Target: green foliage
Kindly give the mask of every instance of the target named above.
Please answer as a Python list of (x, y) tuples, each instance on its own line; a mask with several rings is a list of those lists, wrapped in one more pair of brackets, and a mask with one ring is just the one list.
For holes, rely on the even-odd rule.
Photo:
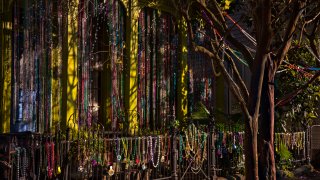
[(191, 116), (193, 120), (196, 120), (209, 119), (210, 112), (209, 111), (203, 103), (200, 102), (196, 104), (194, 110), (194, 111)]
[(276, 152), (277, 158), (278, 156), (278, 161), (279, 163), (277, 165), (279, 169), (286, 170), (290, 169), (292, 167), (292, 163), (291, 162), (292, 156), (291, 152), (290, 152), (285, 144), (281, 143), (278, 150)]
[(286, 178), (291, 179), (295, 178), (294, 177), (294, 173), (288, 170), (284, 170), (283, 172), (284, 172)]
[(231, 9), (231, 5), (233, 5), (235, 1), (236, 0), (221, 0), (219, 4), (220, 4), (221, 9), (226, 11)]
[[(311, 84), (287, 104), (285, 106), (276, 108), (275, 116), (276, 118), (276, 131), (282, 131), (287, 130), (292, 131), (296, 131), (304, 129), (307, 125), (311, 125), (315, 119), (316, 119), (320, 116), (318, 114), (320, 102), (320, 85), (319, 81), (317, 81)], [(315, 72), (310, 71), (306, 70), (300, 70), (289, 68), (287, 64), (285, 64), (279, 70), (285, 70), (284, 72), (277, 74), (275, 82), (276, 84), (276, 98), (278, 99), (295, 90), (307, 83), (310, 79), (310, 75), (312, 76)], [(316, 60), (309, 51), (305, 48), (297, 47), (289, 51), (286, 62), (293, 64), (297, 67), (298, 65), (302, 67), (316, 67)], [(308, 72), (309, 76), (306, 76)]]
[(276, 153), (278, 153), (280, 157), (280, 161), (288, 161), (292, 158), (292, 154), (291, 153), (288, 149), (285, 144), (281, 143), (279, 149), (280, 150)]

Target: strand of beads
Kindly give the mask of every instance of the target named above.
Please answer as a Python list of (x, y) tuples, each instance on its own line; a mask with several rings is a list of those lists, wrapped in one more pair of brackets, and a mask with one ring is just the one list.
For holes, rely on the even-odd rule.
[(128, 158), (128, 139), (126, 138), (122, 138), (121, 137), (124, 151), (123, 163), (125, 163), (125, 169), (128, 169), (129, 168), (130, 158), (129, 156)]
[(51, 142), (51, 174), (50, 178), (52, 178), (55, 166), (55, 159), (54, 146), (54, 142)]
[[(183, 150), (183, 138), (181, 134), (180, 133), (179, 140), (179, 162), (181, 163), (183, 159), (183, 152), (182, 154)], [(186, 147), (185, 149), (185, 153), (187, 153), (188, 149)], [(186, 143), (187, 144), (188, 144), (187, 140)], [(186, 137), (187, 139), (187, 136)]]
[(53, 163), (52, 158), (54, 158), (52, 154), (52, 150), (49, 148), (53, 145), (51, 143), (47, 142), (46, 141), (46, 145), (47, 159), (48, 163), (47, 161), (47, 168), (48, 176), (51, 180), (53, 173), (53, 165), (52, 167)]
[[(155, 165), (153, 156), (151, 157), (152, 159), (151, 158), (153, 166), (154, 167), (156, 167), (154, 168), (158, 167), (160, 161), (161, 147), (160, 149), (161, 140), (161, 136), (158, 136), (158, 151), (157, 162)], [(156, 146), (155, 144), (155, 148), (156, 150)], [(152, 155), (154, 154), (153, 152)], [(152, 139), (151, 140), (152, 142)]]
[(140, 151), (141, 142), (139, 141), (141, 141), (141, 137), (139, 137), (138, 140), (138, 144), (137, 153), (135, 161), (136, 165), (140, 165), (141, 152)]
[[(146, 160), (146, 156), (147, 152), (146, 154), (147, 151), (144, 149), (146, 148), (145, 145), (145, 137), (143, 137), (142, 140), (142, 170), (146, 170), (147, 168), (146, 164), (145, 166)], [(148, 140), (147, 138), (147, 142), (148, 144)]]
[(16, 175), (17, 179), (18, 180), (20, 179), (20, 148), (18, 148), (20, 147), (16, 148), (16, 156), (17, 160), (16, 158), (17, 163), (16, 161), (17, 165), (16, 163), (17, 169)]
[(130, 167), (133, 166), (133, 160), (135, 152), (133, 152), (133, 140), (131, 137), (130, 142), (130, 150), (128, 154), (128, 162)]
[(38, 145), (39, 145), (39, 160), (40, 158), (38, 166), (37, 179), (39, 180), (40, 178), (40, 174), (41, 170), (40, 170), (42, 163), (42, 145), (41, 141), (42, 143), (42, 139), (40, 136), (40, 141)]
[(121, 139), (117, 138), (116, 149), (117, 161), (120, 162), (121, 160), (120, 147), (120, 140)]
[(131, 161), (132, 159), (132, 167), (134, 164), (135, 159), (136, 161), (137, 151), (137, 140), (139, 139), (134, 139), (134, 144), (132, 156)]
[(197, 149), (197, 153), (195, 154), (194, 161), (195, 167), (191, 167), (191, 169), (193, 173), (198, 174), (200, 171), (204, 161), (206, 158), (207, 154), (206, 149), (207, 151), (207, 134), (203, 132), (201, 138), (202, 136), (202, 140), (203, 141), (199, 142), (199, 147), (201, 147)]
[(161, 158), (160, 160), (162, 164), (163, 163), (165, 162), (168, 155), (167, 152), (168, 154), (168, 145), (167, 147), (168, 139), (169, 139), (167, 135), (167, 133), (164, 138), (164, 141), (162, 141), (162, 151), (161, 155), (162, 153)]
[(26, 153), (26, 149), (24, 148), (23, 147), (21, 152), (23, 152), (22, 163), (22, 167), (21, 174), (23, 179), (26, 179), (26, 169), (28, 166), (27, 157)]
[(151, 160), (152, 161), (154, 156), (153, 151), (153, 145), (152, 138), (150, 135), (147, 140), (147, 144), (149, 145), (149, 149)]

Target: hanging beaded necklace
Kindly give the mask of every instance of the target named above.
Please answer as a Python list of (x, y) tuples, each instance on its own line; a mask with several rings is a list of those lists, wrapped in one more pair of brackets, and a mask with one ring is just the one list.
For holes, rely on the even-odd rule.
[(16, 174), (17, 180), (20, 180), (20, 169), (21, 165), (20, 152), (20, 147), (18, 147), (14, 150), (16, 150), (16, 166), (17, 170)]
[(52, 142), (46, 142), (46, 146), (47, 160), (47, 169), (48, 177), (51, 179), (53, 175), (55, 163), (54, 165), (54, 143)]
[(36, 142), (36, 145), (39, 149), (39, 162), (38, 166), (37, 179), (39, 180), (40, 178), (41, 169), (40, 171), (43, 162), (42, 157), (42, 138), (40, 135), (40, 139), (39, 142)]
[(146, 170), (147, 169), (146, 162), (147, 164), (147, 159), (146, 155), (147, 157), (147, 152), (145, 144), (145, 137), (142, 137), (142, 163), (143, 161), (142, 166), (142, 170)]
[(133, 142), (133, 138), (130, 138), (130, 149), (128, 155), (128, 159), (129, 157), (128, 162), (129, 166), (132, 167), (133, 165), (134, 152), (132, 151), (134, 151)]
[[(183, 159), (183, 146), (184, 144), (182, 135), (180, 133), (179, 138), (179, 162), (181, 163)], [(186, 154), (188, 150), (188, 154), (190, 154), (189, 151), (190, 148), (188, 144), (190, 144), (186, 142), (187, 146), (188, 147), (184, 147), (184, 150)]]
[(195, 155), (194, 160), (195, 158), (194, 165), (195, 167), (192, 166), (191, 168), (192, 172), (196, 174), (199, 173), (202, 167), (203, 163), (207, 156), (207, 135), (204, 133), (202, 133), (202, 140), (200, 144), (199, 143), (200, 148), (198, 149), (196, 154)]
[(131, 159), (132, 163), (131, 161), (131, 165), (132, 167), (135, 163), (136, 165), (137, 154), (137, 150), (138, 138), (134, 138), (133, 152), (132, 155)]
[(116, 157), (118, 162), (120, 162), (122, 157), (121, 158), (120, 149), (120, 140), (121, 139), (117, 138), (116, 145)]
[(138, 165), (139, 167), (140, 163), (141, 151), (140, 152), (141, 144), (141, 137), (138, 137), (137, 141), (138, 139), (137, 148), (137, 154), (135, 160), (136, 165)]
[(127, 158), (128, 158), (128, 140), (125, 138), (121, 138), (122, 143), (123, 147), (123, 152), (124, 150), (123, 155), (123, 161), (121, 162), (125, 163), (126, 167), (127, 170), (128, 168), (128, 164), (129, 162)]
[[(207, 153), (207, 134), (197, 129), (194, 125), (190, 125), (186, 131), (184, 131), (186, 140), (185, 143), (185, 147), (184, 151), (186, 156), (186, 158), (191, 158), (192, 162), (193, 162), (193, 166), (191, 166), (191, 170), (196, 174), (200, 172), (202, 166), (205, 159), (206, 159)], [(184, 144), (182, 135), (180, 135), (180, 140), (179, 150), (180, 152), (179, 157), (179, 161), (182, 162), (183, 155), (182, 155)]]
[(21, 149), (23, 154), (22, 161), (22, 172), (21, 170), (22, 179), (25, 180), (26, 178), (26, 168), (28, 167), (28, 163), (27, 152), (26, 148), (23, 148)]
[(167, 135), (166, 133), (163, 139), (165, 139), (161, 142), (161, 146), (162, 150), (160, 162), (163, 163), (165, 162), (165, 159), (167, 155), (166, 143), (167, 141)]
[[(151, 159), (153, 167), (155, 167), (155, 168), (159, 165), (161, 152), (161, 136), (159, 136), (161, 135), (157, 136), (157, 138), (155, 138), (154, 148), (152, 147), (153, 145), (152, 140), (153, 142), (151, 135), (150, 138), (150, 151)], [(157, 159), (157, 163), (154, 162), (154, 153), (156, 152), (156, 148), (158, 144), (158, 149), (157, 153), (158, 151)], [(157, 141), (158, 139), (158, 143), (157, 145)]]

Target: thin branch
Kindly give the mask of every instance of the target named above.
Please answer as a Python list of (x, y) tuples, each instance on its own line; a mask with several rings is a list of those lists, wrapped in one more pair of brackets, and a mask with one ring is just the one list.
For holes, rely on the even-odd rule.
[[(223, 22), (218, 21), (218, 20), (212, 12), (206, 7), (199, 3), (198, 4), (200, 8), (200, 11), (204, 12), (203, 16), (207, 16), (207, 18), (205, 17), (203, 17), (204, 20), (215, 29), (221, 34), (226, 35), (226, 40), (228, 41), (238, 49), (243, 55), (251, 68), (253, 63), (253, 57), (251, 53), (246, 47), (230, 34), (227, 33), (227, 29), (223, 28), (226, 27), (227, 27), (225, 23), (226, 23), (225, 21)], [(216, 14), (216, 13), (221, 14), (221, 11), (217, 12), (213, 12)]]
[(305, 32), (305, 28), (306, 22), (304, 22), (300, 31), (299, 39), (298, 43), (299, 47), (302, 41), (303, 33)]
[(245, 101), (248, 101), (249, 99), (249, 92), (242, 78), (234, 61), (232, 57), (228, 54), (226, 54), (227, 56), (227, 58), (232, 68), (235, 73), (235, 77), (236, 81), (238, 81), (240, 88), (241, 91), (244, 97)]
[(213, 61), (214, 59), (218, 61), (218, 64), (224, 77), (228, 83), (231, 88), (232, 93), (233, 93), (239, 102), (242, 109), (246, 116), (247, 116), (249, 120), (251, 116), (250, 115), (247, 106), (246, 102), (241, 93), (240, 93), (241, 91), (239, 87), (232, 78), (226, 69), (223, 62), (217, 54), (218, 53), (213, 53), (204, 47), (193, 44), (193, 48), (196, 52), (200, 52), (206, 55), (212, 59)]
[(239, 88), (230, 75), (227, 71), (222, 60), (220, 58), (217, 53), (212, 53), (211, 51), (204, 47), (196, 45), (194, 41), (194, 36), (192, 28), (190, 21), (190, 19), (186, 11), (182, 11), (182, 13), (184, 16), (187, 24), (187, 28), (190, 39), (190, 42), (191, 46), (195, 52), (200, 52), (206, 55), (213, 60), (217, 60), (217, 63), (220, 68), (223, 75), (226, 80), (231, 88), (232, 93), (233, 93), (239, 102), (242, 109), (245, 114), (250, 121), (251, 118), (250, 113), (249, 113), (246, 102), (242, 96), (241, 92)]
[[(291, 46), (293, 33), (294, 33), (300, 16), (301, 16), (302, 10), (303, 5), (304, 7), (305, 2), (303, 1), (296, 1), (294, 7), (293, 13), (286, 29), (286, 32), (284, 37), (284, 41), (281, 48), (280, 49), (277, 53), (275, 61), (276, 61), (276, 67), (279, 67), (281, 64), (290, 47)], [(277, 68), (274, 68), (274, 75), (276, 72)]]
[(316, 20), (320, 15), (320, 10), (314, 17), (309, 20), (308, 20), (304, 23), (308, 24)]
[(218, 72), (216, 69), (213, 61), (211, 61), (211, 64), (213, 72), (215, 77), (219, 77), (221, 74), (221, 72)]
[[(214, 52), (212, 53), (216, 54), (216, 58), (218, 58), (219, 62), (220, 60), (222, 64), (224, 69), (226, 69), (223, 62), (225, 60), (223, 59), (225, 55), (227, 56), (227, 60), (228, 60), (230, 64), (232, 69), (232, 70), (236, 73), (232, 75), (235, 76), (235, 80), (239, 82), (241, 84), (236, 83), (232, 78), (229, 72), (228, 73), (228, 74), (232, 80), (234, 84), (237, 91), (241, 93), (242, 98), (244, 98), (245, 102), (247, 102), (249, 98), (249, 93), (243, 80), (236, 66), (236, 65), (233, 60), (225, 51), (226, 50), (222, 50), (223, 55), (222, 59), (217, 55), (219, 50), (219, 49), (214, 46), (212, 42), (211, 45)], [(219, 48), (221, 47), (219, 46), (218, 46)], [(199, 45), (198, 47), (200, 47)]]
[(286, 6), (282, 8), (276, 16), (278, 18), (276, 18), (272, 20), (272, 24), (273, 24), (279, 20), (281, 16), (282, 13), (286, 12), (286, 11), (291, 3), (293, 2), (291, 0), (290, 2), (286, 4)]
[(320, 3), (315, 1), (311, 1), (310, 3), (307, 3), (306, 8), (310, 9), (309, 11), (308, 9), (308, 14), (305, 15), (305, 22), (308, 24), (312, 23), (314, 21), (318, 18), (319, 18), (320, 14)]
[[(307, 19), (305, 17), (304, 22), (301, 29), (299, 41), (298, 45), (300, 45), (300, 44), (302, 40), (303, 34), (304, 32), (309, 39), (311, 44), (312, 39), (308, 37), (312, 36), (314, 40), (315, 34), (315, 33), (317, 30), (319, 25), (320, 15), (320, 11), (318, 12), (313, 16), (312, 16)], [(306, 32), (305, 27), (307, 25), (313, 22), (314, 22), (315, 22), (313, 28), (311, 35), (308, 35)], [(318, 59), (320, 57), (316, 54), (318, 54), (312, 47), (312, 49), (317, 56)]]
[(320, 71), (318, 72), (305, 84), (294, 91), (286, 95), (280, 99), (275, 103), (275, 107), (279, 106), (283, 106), (290, 102), (290, 101), (300, 93), (306, 89), (307, 87), (318, 79), (319, 76), (320, 78)]
[[(215, 12), (218, 21), (222, 23), (221, 24), (225, 30), (226, 28), (227, 30), (227, 25), (222, 12), (220, 6), (219, 8), (219, 4), (215, 1), (217, 0), (213, 0), (213, 2), (211, 2), (212, 8), (213, 8), (213, 12)], [(211, 11), (208, 12), (212, 14), (210, 15), (213, 16), (214, 16), (211, 12)], [(201, 3), (205, 8), (207, 6), (205, 6)]]
[(316, 33), (319, 27), (320, 22), (320, 18), (318, 18), (313, 27), (312, 31), (310, 35), (306, 35), (309, 40), (310, 46), (313, 53), (316, 57), (318, 61), (317, 62), (318, 65), (320, 65), (319, 58), (320, 60), (320, 54), (317, 49), (315, 42), (316, 37)]

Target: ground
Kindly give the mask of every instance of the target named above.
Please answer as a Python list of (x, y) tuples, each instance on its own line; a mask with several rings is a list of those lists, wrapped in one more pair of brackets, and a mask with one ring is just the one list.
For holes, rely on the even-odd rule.
[(306, 175), (300, 176), (301, 177), (297, 177), (294, 179), (298, 179), (313, 180), (320, 180), (320, 169), (316, 169), (318, 170), (315, 170), (312, 172)]
[[(315, 169), (315, 170), (307, 174), (301, 176), (297, 176), (294, 178), (286, 178), (283, 180), (301, 180), (299, 179), (304, 180), (320, 180), (320, 169)], [(240, 174), (236, 174), (236, 175), (226, 178), (227, 177), (217, 177), (217, 179), (215, 180), (244, 180), (245, 178), (244, 176)]]

